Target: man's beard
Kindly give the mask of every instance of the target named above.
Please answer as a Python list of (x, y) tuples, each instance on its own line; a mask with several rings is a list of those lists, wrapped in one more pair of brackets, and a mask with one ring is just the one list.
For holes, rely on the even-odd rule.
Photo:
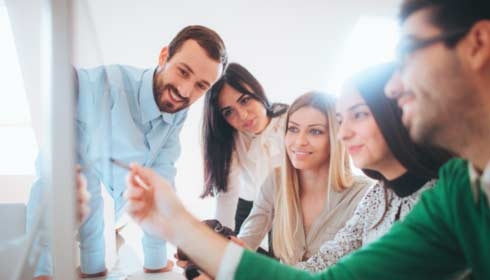
[[(171, 113), (175, 113), (183, 109), (187, 108), (190, 104), (189, 98), (183, 97), (180, 93), (176, 87), (171, 84), (163, 84), (163, 86), (159, 86), (157, 83), (154, 88), (154, 98), (156, 103), (158, 107), (161, 112)], [(174, 103), (168, 99), (174, 99), (172, 96), (165, 96), (168, 97), (164, 100), (162, 100), (162, 95), (163, 97), (166, 92), (168, 95), (172, 94), (169, 92), (172, 92), (178, 99), (178, 103)]]

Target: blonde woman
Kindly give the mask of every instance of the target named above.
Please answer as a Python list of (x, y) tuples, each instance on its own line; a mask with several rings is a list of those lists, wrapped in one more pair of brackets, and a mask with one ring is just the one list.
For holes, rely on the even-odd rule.
[(288, 112), (285, 139), (286, 156), (283, 171), (271, 175), (259, 192), (249, 217), (246, 219), (238, 236), (251, 249), (256, 250), (267, 233), (272, 229), (272, 244), (274, 256), (288, 264), (293, 264), (307, 259), (318, 251), (323, 242), (332, 238), (351, 216), (371, 181), (352, 176), (348, 156), (342, 144), (336, 140), (337, 123), (335, 116), (335, 106), (333, 98), (323, 93), (313, 92), (302, 95), (291, 106)]

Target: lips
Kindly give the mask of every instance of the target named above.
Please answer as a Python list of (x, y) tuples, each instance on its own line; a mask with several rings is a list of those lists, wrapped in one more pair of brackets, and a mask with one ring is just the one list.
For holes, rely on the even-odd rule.
[(363, 145), (352, 145), (354, 146), (349, 146), (348, 149), (349, 154), (352, 155), (356, 154), (362, 149)]
[(293, 150), (292, 152), (296, 159), (301, 160), (306, 158), (313, 153), (308, 151)]
[(245, 127), (243, 128), (250, 129), (253, 127), (255, 120), (256, 119), (253, 119), (245, 121), (243, 125)]
[(414, 98), (415, 97), (411, 94), (409, 93), (405, 93), (399, 97), (397, 101), (398, 101), (397, 103), (399, 107), (399, 108), (403, 110), (404, 108), (405, 107), (413, 102)]
[(182, 98), (176, 94), (175, 93), (172, 89), (168, 88), (168, 93), (169, 93), (168, 95), (171, 101), (175, 103), (177, 103), (182, 102)]

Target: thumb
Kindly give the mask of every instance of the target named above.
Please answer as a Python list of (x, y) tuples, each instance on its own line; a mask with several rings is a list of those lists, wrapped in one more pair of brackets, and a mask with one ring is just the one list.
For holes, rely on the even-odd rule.
[(132, 163), (130, 164), (131, 172), (135, 175), (137, 175), (146, 182), (150, 182), (150, 183), (154, 180), (155, 176), (156, 176), (154, 171), (149, 168), (144, 167), (137, 163)]

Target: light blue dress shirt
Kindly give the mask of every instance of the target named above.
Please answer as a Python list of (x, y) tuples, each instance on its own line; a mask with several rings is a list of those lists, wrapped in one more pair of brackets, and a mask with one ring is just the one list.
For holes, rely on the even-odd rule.
[[(89, 216), (79, 229), (81, 260), (81, 269), (83, 273), (96, 273), (105, 270), (105, 246), (103, 234), (104, 223), (103, 212), (103, 202), (101, 194), (101, 185), (105, 187), (114, 200), (116, 220), (123, 214), (125, 202), (123, 195), (127, 171), (109, 162), (110, 157), (126, 162), (136, 162), (153, 169), (173, 184), (176, 170), (174, 165), (180, 154), (179, 134), (187, 114), (187, 109), (173, 114), (160, 112), (155, 102), (153, 94), (153, 69), (138, 69), (130, 66), (112, 65), (89, 69), (78, 69), (77, 73), (79, 89), (77, 106), (78, 152), (81, 165), (89, 168), (84, 172), (87, 179), (88, 189), (91, 195)], [(151, 269), (163, 268), (167, 263), (165, 241), (151, 236), (145, 233), (142, 240), (144, 255), (144, 267)], [(36, 275), (53, 275), (48, 245), (44, 244)], [(42, 183), (41, 177), (33, 185), (28, 206), (28, 224), (32, 223), (33, 211), (39, 211), (36, 207)]]

